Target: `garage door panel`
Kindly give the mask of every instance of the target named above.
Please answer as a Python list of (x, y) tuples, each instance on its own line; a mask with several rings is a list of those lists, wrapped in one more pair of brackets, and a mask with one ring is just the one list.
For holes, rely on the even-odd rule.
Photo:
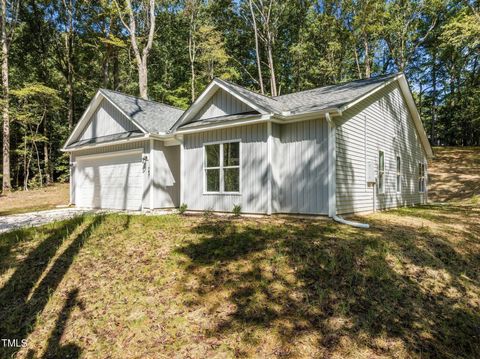
[(141, 161), (141, 154), (137, 153), (128, 155), (97, 158), (82, 159), (77, 160), (77, 168), (75, 177), (76, 185), (76, 204), (80, 207), (109, 208), (116, 209), (129, 209), (136, 210), (141, 209), (143, 186), (143, 167)]

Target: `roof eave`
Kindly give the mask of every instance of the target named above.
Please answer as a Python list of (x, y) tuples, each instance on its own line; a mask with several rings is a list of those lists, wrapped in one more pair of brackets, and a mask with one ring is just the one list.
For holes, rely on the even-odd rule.
[(203, 125), (198, 126), (193, 128), (184, 128), (186, 129), (179, 128), (170, 135), (179, 135), (212, 130), (247, 125), (256, 124), (260, 123), (267, 122), (273, 118), (273, 114), (264, 114), (253, 118), (251, 117), (246, 120), (242, 119), (230, 121), (225, 121), (217, 123), (211, 123)]
[(430, 144), (427, 136), (417, 108), (405, 76), (402, 73), (399, 79), (399, 84), (408, 106), (415, 125), (428, 159), (434, 158), (433, 151)]
[(142, 136), (138, 136), (122, 139), (109, 141), (100, 143), (90, 144), (72, 148), (65, 147), (60, 150), (63, 152), (75, 152), (90, 149), (105, 147), (126, 143), (129, 143), (140, 142), (148, 139), (153, 136), (150, 134), (145, 134)]

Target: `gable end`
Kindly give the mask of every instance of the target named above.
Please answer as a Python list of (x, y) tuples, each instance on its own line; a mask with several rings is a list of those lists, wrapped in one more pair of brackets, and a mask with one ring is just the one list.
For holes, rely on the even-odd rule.
[(191, 122), (194, 122), (213, 118), (231, 115), (246, 114), (258, 114), (259, 112), (254, 109), (222, 89), (218, 89), (213, 95), (194, 117)]
[(80, 141), (95, 138), (129, 132), (141, 132), (141, 130), (128, 118), (122, 113), (110, 102), (104, 99), (103, 99), (89, 120), (81, 134), (76, 140)]

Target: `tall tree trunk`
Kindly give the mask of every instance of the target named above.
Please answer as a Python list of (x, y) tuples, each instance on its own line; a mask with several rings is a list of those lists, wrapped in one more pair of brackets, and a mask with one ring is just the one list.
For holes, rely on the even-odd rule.
[(110, 45), (107, 45), (107, 48), (105, 57), (102, 64), (102, 78), (103, 76), (102, 83), (103, 87), (108, 88), (109, 86), (109, 57), (108, 53), (109, 51), (108, 46)]
[(263, 78), (261, 66), (260, 53), (259, 43), (258, 32), (257, 23), (255, 13), (253, 7), (252, 0), (249, 0), (249, 3), (252, 19), (254, 31), (255, 48), (258, 76), (258, 80), (260, 87), (261, 94), (265, 94), (263, 82)]
[(74, 119), (74, 84), (73, 72), (74, 68), (73, 63), (73, 56), (74, 26), (73, 22), (74, 12), (74, 7), (73, 0), (68, 1), (68, 5), (66, 0), (64, 0), (63, 3), (67, 17), (67, 26), (68, 30), (65, 36), (66, 64), (66, 71), (68, 107), (68, 122), (69, 130), (73, 129)]
[(119, 58), (118, 49), (115, 49), (113, 55), (113, 89), (116, 90), (118, 89), (120, 81), (120, 77), (119, 68), (120, 70), (119, 63)]
[(437, 94), (437, 76), (436, 55), (436, 51), (434, 50), (432, 61), (432, 94), (431, 113), (431, 117), (430, 136), (432, 144), (433, 145), (435, 145), (436, 141), (435, 131), (435, 127), (437, 120), (436, 100)]
[(7, 28), (7, 17), (6, 0), (2, 0), (1, 3), (2, 7), (1, 12), (1, 20), (2, 64), (2, 77), (3, 99), (3, 107), (2, 111), (3, 125), (3, 181), (2, 185), (3, 193), (9, 192), (11, 188), (10, 165), (10, 129), (9, 106), (9, 65), (8, 60), (9, 52)]
[(46, 116), (44, 117), (43, 126), (43, 134), (47, 140), (43, 142), (44, 162), (45, 181), (45, 185), (48, 186), (49, 185), (51, 181), (50, 172), (50, 167), (48, 139), (48, 135), (47, 120)]
[(361, 70), (359, 58), (358, 53), (356, 46), (354, 46), (354, 52), (355, 60), (357, 71), (357, 72), (359, 79), (362, 79), (363, 77), (362, 71)]
[[(153, 40), (155, 32), (155, 23), (156, 19), (155, 8), (155, 0), (149, 0), (148, 8), (145, 9), (147, 22), (149, 25), (145, 24), (145, 30), (148, 31), (147, 42), (143, 48), (143, 50), (140, 49), (137, 37), (136, 28), (136, 21), (134, 9), (132, 6), (131, 0), (126, 0), (126, 9), (129, 15), (129, 23), (127, 24), (123, 18), (121, 9), (119, 12), (120, 19), (130, 35), (131, 43), (137, 64), (139, 87), (140, 96), (145, 99), (148, 99), (148, 75), (147, 62), (148, 56), (153, 44)], [(121, 8), (116, 0), (114, 1), (120, 10)]]
[(73, 129), (74, 119), (74, 95), (72, 74), (70, 73), (69, 72), (67, 79), (67, 84), (68, 104), (68, 122), (69, 130)]
[(365, 35), (364, 39), (364, 43), (365, 59), (365, 76), (366, 78), (370, 78), (371, 76), (371, 65), (370, 60), (369, 45), (367, 37)]
[(139, 83), (139, 92), (141, 97), (145, 99), (148, 99), (148, 83), (147, 62), (147, 58), (143, 57), (139, 63), (138, 65)]
[(195, 87), (195, 80), (196, 82), (195, 73), (195, 68), (194, 63), (192, 60), (190, 65), (191, 71), (191, 100), (192, 104), (194, 102), (196, 98)]
[(270, 38), (268, 41), (269, 43), (267, 48), (268, 56), (268, 61), (270, 73), (271, 94), (271, 96), (277, 96), (277, 87), (275, 70), (274, 65), (272, 43)]
[(196, 75), (195, 71), (196, 51), (197, 53), (195, 34), (196, 31), (195, 12), (196, 11), (194, 2), (191, 5), (190, 24), (188, 42), (188, 48), (190, 65), (191, 79), (190, 83), (191, 85), (191, 102), (193, 103), (196, 98), (195, 87)]

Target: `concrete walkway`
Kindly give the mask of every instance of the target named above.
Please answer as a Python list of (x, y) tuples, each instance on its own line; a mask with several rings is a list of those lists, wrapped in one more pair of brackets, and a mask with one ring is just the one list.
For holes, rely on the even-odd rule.
[(63, 208), (19, 214), (4, 216), (0, 216), (0, 234), (22, 227), (31, 227), (38, 226), (56, 221), (67, 219), (86, 213), (106, 214), (111, 213), (116, 213), (130, 215), (147, 215), (151, 216), (164, 215), (176, 213), (176, 210), (162, 210), (158, 209), (151, 211), (150, 210), (138, 211), (115, 210), (99, 209), (77, 208), (71, 207), (73, 208)]
[(13, 230), (17, 228), (38, 226), (56, 221), (68, 219), (90, 211), (74, 208), (61, 208), (61, 209), (33, 212), (4, 216), (0, 216), (0, 233), (4, 233)]

